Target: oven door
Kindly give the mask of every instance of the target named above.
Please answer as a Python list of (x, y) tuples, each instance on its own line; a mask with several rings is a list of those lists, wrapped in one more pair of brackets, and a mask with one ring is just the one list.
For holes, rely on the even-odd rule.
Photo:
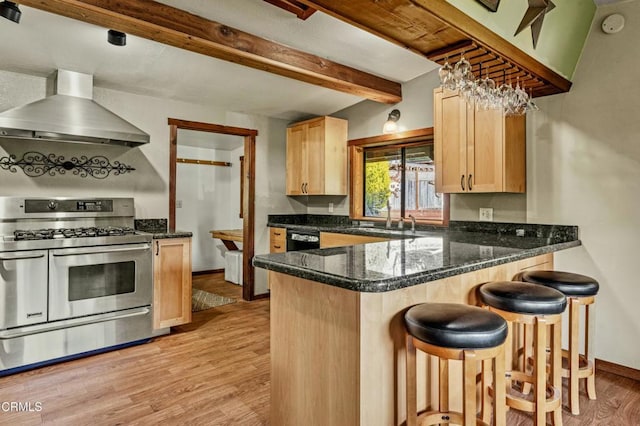
[(49, 320), (52, 321), (98, 314), (132, 308), (151, 305), (152, 301), (152, 253), (150, 243), (117, 245), (49, 250)]

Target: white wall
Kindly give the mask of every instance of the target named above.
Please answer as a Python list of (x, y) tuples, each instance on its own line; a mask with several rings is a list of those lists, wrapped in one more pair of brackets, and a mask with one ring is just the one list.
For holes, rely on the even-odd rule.
[[(140, 148), (129, 149), (117, 147), (34, 142), (0, 141), (0, 158), (10, 153), (20, 154), (30, 149), (54, 153), (65, 156), (105, 154), (110, 160), (117, 160), (135, 167), (136, 171), (126, 175), (110, 177), (101, 181), (90, 178), (83, 179), (68, 173), (63, 176), (28, 178), (20, 169), (16, 174), (0, 170), (0, 195), (31, 196), (111, 196), (135, 197), (136, 202), (136, 217), (141, 218), (168, 218), (169, 144), (169, 134), (168, 117), (255, 129), (259, 132), (256, 141), (256, 189), (255, 220), (256, 232), (255, 253), (267, 253), (269, 249), (268, 232), (266, 227), (267, 213), (302, 213), (307, 210), (304, 205), (285, 196), (284, 156), (285, 148), (286, 121), (228, 111), (221, 105), (202, 105), (139, 95), (97, 87), (93, 90), (95, 100), (150, 134), (152, 142)], [(45, 79), (8, 72), (0, 71), (0, 107), (4, 110), (45, 96)], [(266, 272), (256, 269), (256, 288), (258, 293), (266, 291)]]
[(180, 145), (180, 133), (178, 139), (178, 157), (194, 159), (230, 162), (232, 167), (200, 165), (177, 163), (176, 194), (176, 229), (192, 232), (192, 263), (193, 271), (201, 271), (224, 268), (224, 255), (227, 250), (219, 239), (213, 239), (210, 234), (211, 230), (240, 229), (244, 226), (239, 216), (239, 178), (240, 170), (238, 158), (231, 156), (231, 151), (184, 146)]
[[(640, 238), (640, 152), (640, 86), (637, 78), (640, 65), (637, 43), (640, 38), (640, 2), (634, 1), (599, 7), (581, 59), (574, 76), (573, 87), (569, 93), (540, 99), (538, 103), (541, 111), (530, 116), (528, 134), (529, 158), (528, 167), (527, 218), (534, 222), (579, 224), (583, 246), (557, 255), (556, 267), (585, 273), (598, 279), (601, 286), (597, 301), (596, 357), (640, 370), (640, 311), (637, 305), (640, 295), (635, 262)], [(614, 12), (622, 13), (626, 19), (625, 29), (618, 34), (606, 35), (600, 29), (602, 18)]]

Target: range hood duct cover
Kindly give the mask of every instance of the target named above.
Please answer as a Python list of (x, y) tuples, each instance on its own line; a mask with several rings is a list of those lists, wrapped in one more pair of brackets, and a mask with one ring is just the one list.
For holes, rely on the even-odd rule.
[(57, 70), (47, 81), (47, 96), (43, 99), (0, 113), (0, 138), (59, 141), (77, 143), (108, 144), (133, 147), (149, 143), (149, 135), (140, 129), (93, 101), (93, 76), (65, 70)]

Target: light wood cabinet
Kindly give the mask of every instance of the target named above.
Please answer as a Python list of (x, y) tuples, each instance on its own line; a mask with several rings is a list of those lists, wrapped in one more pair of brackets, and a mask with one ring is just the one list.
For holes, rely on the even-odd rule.
[(270, 227), (270, 253), (281, 253), (286, 252), (286, 229), (282, 228)]
[(353, 245), (387, 241), (390, 240), (387, 238), (371, 236), (325, 232), (320, 232), (320, 248), (349, 246)]
[(154, 330), (184, 324), (191, 322), (192, 279), (191, 238), (170, 238), (154, 240), (154, 304), (153, 308), (154, 316)]
[(436, 191), (440, 193), (512, 192), (519, 193), (525, 192), (526, 174), (525, 139), (525, 116), (505, 116), (501, 110), (487, 110), (477, 109), (459, 96), (457, 92), (439, 88), (434, 90), (434, 140), (436, 171)]
[(330, 117), (319, 117), (291, 125), (287, 130), (286, 177), (286, 195), (347, 195), (347, 132), (348, 124), (346, 120)]

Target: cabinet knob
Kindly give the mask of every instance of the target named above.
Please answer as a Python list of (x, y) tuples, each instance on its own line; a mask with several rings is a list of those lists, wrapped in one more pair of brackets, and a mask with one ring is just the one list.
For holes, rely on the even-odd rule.
[(469, 191), (472, 191), (472, 174), (469, 174), (468, 179), (468, 184), (467, 186)]
[(461, 175), (461, 179), (460, 184), (461, 184), (461, 188), (464, 192), (465, 188), (465, 176), (463, 175)]

